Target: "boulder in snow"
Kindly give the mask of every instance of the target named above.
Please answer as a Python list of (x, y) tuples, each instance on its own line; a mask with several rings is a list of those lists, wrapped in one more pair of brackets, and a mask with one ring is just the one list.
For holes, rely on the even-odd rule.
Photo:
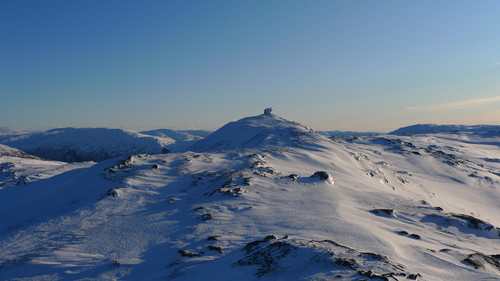
[(313, 178), (318, 178), (324, 181), (328, 182), (328, 183), (333, 185), (334, 184), (334, 180), (333, 178), (328, 172), (324, 171), (317, 171), (310, 177)]

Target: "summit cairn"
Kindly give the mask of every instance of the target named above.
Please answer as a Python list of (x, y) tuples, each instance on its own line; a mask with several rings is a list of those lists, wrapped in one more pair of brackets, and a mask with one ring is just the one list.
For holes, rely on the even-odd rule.
[(264, 110), (264, 115), (270, 115), (274, 114), (271, 112), (273, 112), (273, 108), (271, 107), (269, 107)]

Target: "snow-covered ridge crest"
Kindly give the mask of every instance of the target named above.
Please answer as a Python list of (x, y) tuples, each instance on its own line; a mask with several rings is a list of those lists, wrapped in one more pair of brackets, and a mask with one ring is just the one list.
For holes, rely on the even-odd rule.
[(311, 143), (325, 139), (308, 127), (296, 122), (287, 120), (279, 116), (272, 113), (272, 110), (266, 109), (264, 114), (244, 118), (227, 124), (194, 145), (191, 149), (196, 151), (226, 150), (248, 148), (263, 148), (273, 146), (295, 146), (300, 143)]
[(15, 157), (29, 159), (39, 159), (41, 158), (31, 155), (30, 155), (18, 149), (13, 148), (5, 145), (0, 144), (0, 157), (5, 156), (11, 157)]

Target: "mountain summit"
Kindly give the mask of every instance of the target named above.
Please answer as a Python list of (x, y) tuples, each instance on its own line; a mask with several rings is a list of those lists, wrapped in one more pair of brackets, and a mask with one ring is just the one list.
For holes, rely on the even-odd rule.
[(259, 148), (275, 146), (295, 146), (298, 144), (312, 142), (323, 138), (308, 127), (296, 122), (290, 121), (272, 113), (272, 108), (266, 108), (263, 114), (245, 118), (227, 124), (222, 127), (193, 146), (191, 150), (198, 151), (212, 151), (251, 148)]

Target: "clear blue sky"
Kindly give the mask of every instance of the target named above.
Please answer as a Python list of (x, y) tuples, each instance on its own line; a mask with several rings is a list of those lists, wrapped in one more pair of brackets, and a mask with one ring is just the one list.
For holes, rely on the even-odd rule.
[(302, 1), (285, 0), (239, 1), (201, 1), (52, 0), (36, 1), (2, 0), (0, 6), (0, 126), (25, 128), (74, 127), (115, 127), (136, 129), (169, 128), (215, 129), (228, 122), (244, 117), (260, 114), (265, 107), (272, 106), (277, 114), (319, 130), (353, 130), (386, 131), (414, 123), (469, 124), (481, 123), (500, 124), (500, 1), (425, 0), (413, 1), (328, 0)]

